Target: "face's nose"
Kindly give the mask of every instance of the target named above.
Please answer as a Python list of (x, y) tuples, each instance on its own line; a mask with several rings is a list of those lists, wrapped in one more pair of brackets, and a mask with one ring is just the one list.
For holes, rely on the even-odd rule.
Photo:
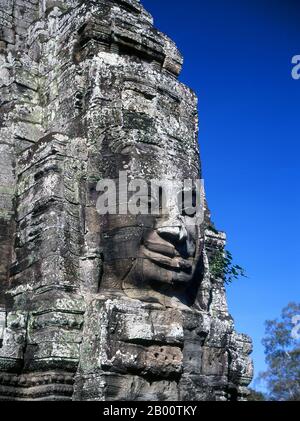
[(157, 233), (165, 240), (173, 244), (180, 243), (181, 243), (187, 240), (187, 232), (186, 228), (182, 225), (178, 225), (174, 226), (163, 226), (157, 229)]

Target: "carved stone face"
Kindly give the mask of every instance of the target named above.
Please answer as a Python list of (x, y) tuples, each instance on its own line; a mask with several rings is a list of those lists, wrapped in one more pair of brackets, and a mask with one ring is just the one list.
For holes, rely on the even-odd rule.
[[(201, 253), (202, 243), (201, 225), (199, 225), (199, 214), (188, 211), (182, 203), (183, 190), (181, 183), (165, 182), (171, 189), (165, 188), (165, 197), (160, 197), (161, 190), (157, 188), (151, 191), (150, 180), (148, 179), (148, 193), (140, 197), (139, 204), (143, 210), (149, 209), (149, 214), (106, 215), (103, 219), (103, 240), (104, 264), (103, 289), (108, 290), (112, 288), (122, 289), (129, 297), (149, 301), (157, 301), (165, 304), (172, 297), (176, 297), (185, 302), (190, 298), (185, 296), (195, 280), (198, 265)], [(162, 171), (156, 174), (160, 180), (166, 180), (166, 174)], [(150, 155), (154, 166), (157, 161), (157, 156), (148, 154), (148, 162)], [(151, 209), (156, 209), (155, 215), (151, 214)], [(180, 175), (177, 167), (176, 174)], [(191, 196), (196, 193), (191, 192)]]
[[(158, 216), (150, 215), (109, 215), (105, 217), (103, 241), (104, 253), (104, 280), (106, 284), (106, 289), (114, 286), (121, 286), (128, 296), (149, 301), (162, 301), (162, 296), (177, 296), (184, 301), (183, 293), (189, 288), (194, 278), (201, 251), (200, 228), (197, 224), (197, 215), (186, 215), (184, 210), (178, 205), (176, 194), (173, 199), (169, 198)], [(145, 202), (153, 202), (153, 196), (145, 198)], [(181, 196), (180, 190), (177, 196)]]
[[(202, 238), (201, 227), (195, 214), (187, 214), (180, 204), (182, 193), (180, 183), (186, 180), (199, 181), (199, 162), (196, 127), (198, 122), (194, 103), (188, 104), (187, 98), (176, 97), (177, 81), (174, 87), (170, 86), (168, 91), (153, 80), (148, 82), (135, 80), (132, 74), (123, 80), (121, 92), (122, 106), (121, 119), (123, 123), (121, 128), (115, 127), (105, 134), (101, 153), (105, 167), (104, 175), (108, 178), (117, 180), (121, 171), (128, 172), (128, 180), (145, 180), (149, 185), (154, 179), (173, 186), (172, 194), (168, 194), (158, 215), (134, 215), (130, 214), (118, 215), (107, 215), (102, 217), (102, 241), (104, 264), (101, 286), (102, 291), (121, 290), (131, 297), (147, 301), (163, 301), (168, 297), (176, 297), (185, 302), (185, 294), (194, 282), (202, 248)], [(162, 202), (150, 191), (143, 196), (141, 201), (147, 203), (155, 201)], [(174, 189), (174, 180), (179, 187)], [(119, 186), (120, 191), (125, 188)]]
[(168, 213), (155, 219), (151, 230), (145, 231), (141, 242), (141, 246), (138, 252), (138, 258), (136, 263), (136, 267), (131, 275), (135, 285), (137, 285), (139, 279), (143, 279), (143, 283), (149, 284), (154, 289), (171, 295), (186, 289), (194, 276), (199, 255), (199, 237), (198, 227), (192, 224), (191, 218), (183, 215), (178, 209), (169, 203), (167, 211)]

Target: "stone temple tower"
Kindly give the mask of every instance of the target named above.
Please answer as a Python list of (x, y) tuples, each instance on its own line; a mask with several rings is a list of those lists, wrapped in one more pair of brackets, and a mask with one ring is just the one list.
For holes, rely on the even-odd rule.
[[(155, 216), (121, 213), (103, 215), (97, 211), (98, 183), (102, 180), (118, 180), (121, 171), (129, 180), (198, 180), (201, 176), (198, 143), (197, 99), (192, 91), (177, 80), (183, 60), (175, 45), (169, 38), (154, 28), (152, 18), (137, 0), (0, 0), (0, 361), (0, 400), (146, 400), (159, 401), (244, 400), (252, 377), (251, 340), (245, 335), (236, 333), (232, 319), (228, 313), (223, 276), (212, 270), (214, 259), (222, 253), (225, 245), (225, 235), (213, 228), (204, 197), (203, 218), (195, 224), (195, 216), (175, 206), (172, 196), (165, 204), (167, 211)], [(123, 192), (126, 187), (119, 182), (118, 190)]]

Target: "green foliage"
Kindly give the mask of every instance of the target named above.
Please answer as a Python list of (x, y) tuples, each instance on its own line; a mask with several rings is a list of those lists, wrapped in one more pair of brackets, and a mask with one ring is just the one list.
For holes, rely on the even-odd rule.
[(232, 283), (236, 279), (240, 277), (246, 277), (245, 270), (241, 266), (233, 264), (233, 258), (231, 253), (227, 250), (220, 249), (216, 252), (211, 260), (210, 265), (210, 269), (211, 273), (214, 278), (221, 278), (225, 279), (225, 283), (228, 284)]
[(268, 368), (266, 372), (260, 374), (260, 379), (264, 380), (269, 390), (271, 400), (284, 401), (300, 401), (300, 340), (292, 333), (296, 331), (294, 317), (300, 315), (300, 304), (290, 303), (287, 307), (283, 309), (280, 319), (271, 320), (266, 322), (266, 327), (265, 338), (262, 340), (265, 347), (266, 361)]

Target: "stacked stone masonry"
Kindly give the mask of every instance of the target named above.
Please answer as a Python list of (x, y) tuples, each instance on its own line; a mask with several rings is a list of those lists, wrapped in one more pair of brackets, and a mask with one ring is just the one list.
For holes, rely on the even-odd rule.
[(225, 247), (226, 236), (212, 228), (208, 208), (203, 222), (180, 243), (174, 232), (184, 230), (184, 220), (175, 215), (168, 221), (121, 215), (109, 218), (99, 215), (96, 209), (98, 180), (117, 179), (120, 171), (127, 171), (131, 179), (198, 179), (201, 175), (198, 142), (197, 100), (195, 94), (178, 80), (183, 61), (174, 43), (153, 27), (153, 20), (138, 0), (0, 0), (0, 361), (0, 400), (179, 400), (244, 400), (247, 396), (247, 387), (252, 378), (251, 341), (246, 335), (236, 333), (226, 302), (224, 279), (212, 275), (209, 262)]

